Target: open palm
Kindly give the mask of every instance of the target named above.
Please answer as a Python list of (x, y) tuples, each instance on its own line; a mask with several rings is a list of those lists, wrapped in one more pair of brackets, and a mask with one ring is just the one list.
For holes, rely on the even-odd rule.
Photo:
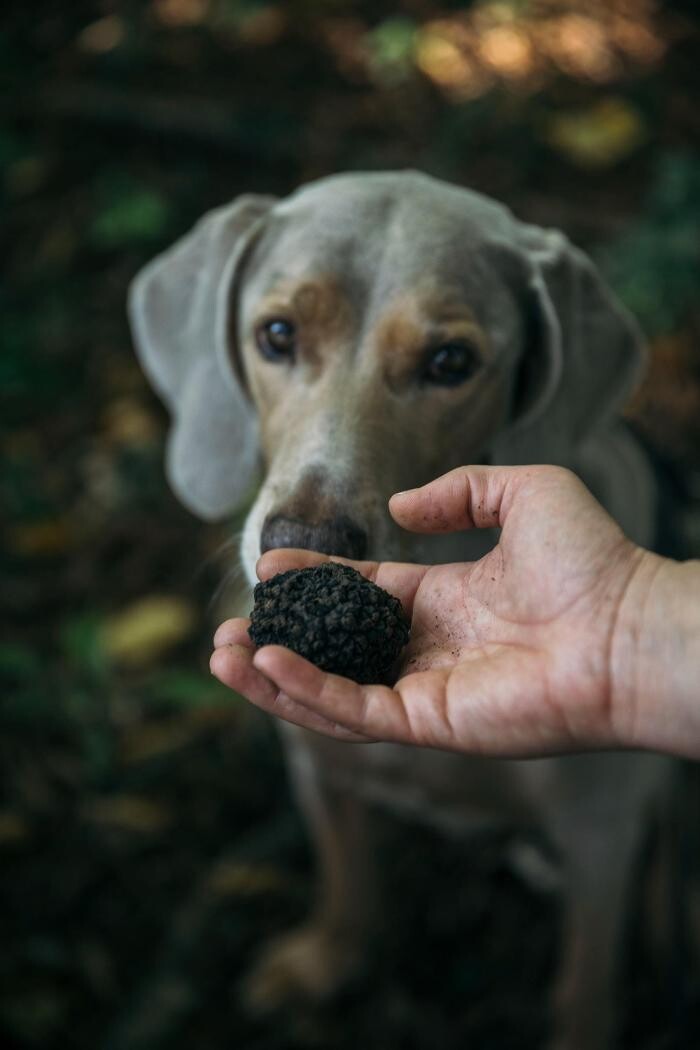
[[(411, 641), (403, 654), (395, 687), (357, 684), (321, 671), (289, 650), (274, 646), (256, 652), (247, 635), (247, 620), (228, 620), (217, 632), (211, 670), (223, 681), (261, 707), (299, 725), (345, 740), (389, 740), (496, 755), (523, 756), (614, 744), (615, 735), (611, 705), (611, 658), (617, 612), (642, 555), (571, 472), (551, 467), (494, 468), (457, 468), (422, 488), (393, 496), (389, 508), (397, 523), (414, 532), (444, 532), (501, 525), (499, 544), (479, 561), (427, 567), (400, 563), (349, 563), (400, 599), (411, 622)], [(260, 578), (327, 560), (325, 556), (305, 551), (274, 550), (265, 555), (258, 567)]]

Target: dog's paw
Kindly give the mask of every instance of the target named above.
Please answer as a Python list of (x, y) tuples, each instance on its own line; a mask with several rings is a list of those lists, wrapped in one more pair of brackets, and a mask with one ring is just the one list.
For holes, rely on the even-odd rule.
[(309, 925), (291, 931), (268, 945), (242, 986), (243, 1001), (249, 1012), (258, 1014), (269, 1013), (301, 998), (311, 1003), (320, 1004), (330, 999), (354, 977), (360, 968), (360, 951), (350, 940), (320, 926)]

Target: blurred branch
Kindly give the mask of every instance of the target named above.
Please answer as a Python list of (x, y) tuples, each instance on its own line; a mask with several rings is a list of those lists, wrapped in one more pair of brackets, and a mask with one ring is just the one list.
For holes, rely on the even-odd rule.
[[(93, 82), (85, 81), (45, 89), (32, 99), (19, 102), (7, 116), (35, 121), (47, 118), (96, 126), (102, 131), (114, 129), (174, 140), (182, 140), (203, 143), (234, 154), (260, 155), (261, 136), (251, 137), (249, 125), (244, 125), (234, 111), (208, 99), (137, 94), (122, 90), (106, 88)], [(298, 154), (292, 137), (280, 134), (276, 124), (275, 133), (264, 137), (264, 154), (274, 160), (285, 160)]]

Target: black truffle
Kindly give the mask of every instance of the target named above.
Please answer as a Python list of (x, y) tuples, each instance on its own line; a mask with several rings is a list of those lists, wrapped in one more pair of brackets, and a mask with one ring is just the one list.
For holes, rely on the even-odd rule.
[(408, 639), (409, 631), (399, 600), (365, 578), (353, 568), (330, 562), (319, 566), (283, 572), (256, 586), (249, 634), (256, 646), (279, 644), (297, 652), (323, 670), (348, 677), (360, 683), (381, 682)]

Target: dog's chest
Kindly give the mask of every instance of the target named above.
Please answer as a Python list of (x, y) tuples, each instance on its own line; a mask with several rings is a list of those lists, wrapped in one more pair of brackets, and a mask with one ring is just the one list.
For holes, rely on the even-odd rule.
[(523, 763), (473, 759), (447, 752), (391, 744), (347, 745), (284, 723), (280, 727), (291, 772), (297, 784), (323, 783), (450, 833), (460, 834), (495, 826), (530, 826), (536, 822), (537, 802), (546, 774), (530, 776), (528, 786), (522, 783)]
[(595, 753), (526, 761), (477, 758), (450, 752), (392, 744), (349, 745), (286, 723), (279, 723), (290, 771), (303, 803), (328, 786), (452, 834), (467, 835), (487, 829), (534, 832), (551, 841), (567, 841), (572, 829), (613, 827), (627, 815), (643, 812), (657, 796), (669, 777), (670, 761), (662, 756), (638, 753)]

